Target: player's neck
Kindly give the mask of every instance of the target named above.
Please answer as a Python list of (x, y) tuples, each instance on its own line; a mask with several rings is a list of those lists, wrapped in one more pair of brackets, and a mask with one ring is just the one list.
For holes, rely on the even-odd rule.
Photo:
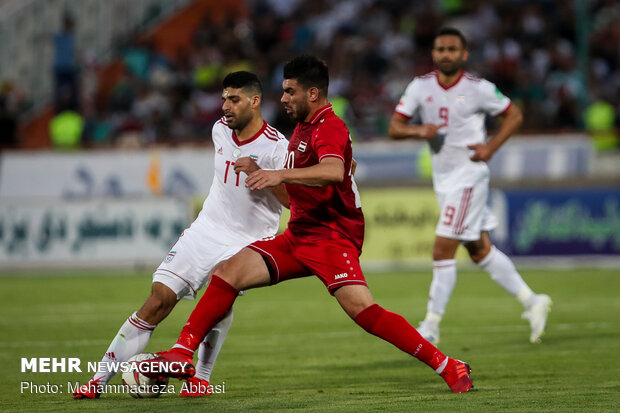
[(447, 75), (440, 71), (438, 71), (438, 79), (441, 85), (445, 87), (450, 87), (457, 83), (463, 73), (463, 70), (458, 70), (457, 72), (451, 75)]
[(310, 110), (308, 114), (304, 120), (304, 122), (310, 122), (314, 117), (317, 112), (324, 107), (330, 103), (327, 99), (321, 99), (314, 102), (309, 102)]
[(260, 116), (255, 116), (253, 120), (251, 120), (242, 130), (235, 129), (235, 133), (239, 141), (245, 141), (253, 137), (262, 129), (264, 122), (263, 118)]

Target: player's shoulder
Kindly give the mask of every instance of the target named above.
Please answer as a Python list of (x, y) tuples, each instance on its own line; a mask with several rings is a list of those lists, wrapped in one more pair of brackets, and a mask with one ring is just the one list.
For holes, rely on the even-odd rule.
[(414, 82), (415, 80), (422, 81), (432, 81), (436, 79), (437, 79), (437, 71), (434, 70), (425, 74), (414, 77)]
[(410, 83), (410, 86), (422, 85), (427, 84), (433, 84), (437, 82), (437, 71), (432, 71), (422, 75), (416, 76), (413, 79)]
[(407, 87), (407, 91), (411, 92), (413, 91), (417, 91), (420, 89), (426, 89), (434, 87), (437, 83), (437, 71), (432, 71), (422, 75), (416, 76), (410, 81)]
[(226, 118), (223, 116), (214, 123), (213, 128), (212, 128), (214, 132), (217, 131), (232, 131), (229, 127)]
[(268, 140), (274, 142), (286, 141), (286, 140), (285, 136), (274, 127), (272, 126), (267, 123), (265, 123), (265, 127), (263, 131), (263, 136)]
[(225, 117), (222, 117), (217, 121), (213, 124), (212, 131), (212, 139), (215, 141), (220, 140), (229, 140), (232, 136), (232, 129), (229, 127)]
[(475, 75), (469, 72), (464, 72), (462, 79), (463, 82), (467, 83), (470, 87), (474, 88), (483, 89), (494, 89), (495, 85), (490, 81), (481, 77)]
[(465, 71), (463, 74), (463, 79), (469, 82), (475, 83), (479, 83), (484, 81), (484, 79), (473, 74), (469, 72)]
[(337, 115), (332, 110), (326, 113), (318, 120), (317, 125), (317, 130), (332, 130), (337, 129), (348, 132), (348, 128), (345, 122)]

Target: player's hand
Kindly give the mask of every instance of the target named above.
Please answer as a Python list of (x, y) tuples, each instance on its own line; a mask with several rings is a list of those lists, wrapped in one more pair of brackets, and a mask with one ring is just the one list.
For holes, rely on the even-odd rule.
[(236, 160), (233, 167), (236, 174), (243, 172), (249, 175), (253, 172), (257, 170), (262, 169), (258, 165), (255, 160), (249, 157), (243, 157)]
[(245, 182), (245, 186), (252, 190), (258, 190), (279, 185), (282, 181), (281, 170), (270, 170), (260, 169), (251, 173), (248, 177)]
[(424, 124), (418, 126), (419, 136), (424, 139), (431, 139), (437, 136), (439, 131), (439, 127), (437, 125), (433, 124)]
[(479, 162), (488, 162), (491, 158), (494, 152), (485, 144), (474, 144), (472, 145), (468, 145), (468, 149), (475, 151), (470, 158), (472, 161)]

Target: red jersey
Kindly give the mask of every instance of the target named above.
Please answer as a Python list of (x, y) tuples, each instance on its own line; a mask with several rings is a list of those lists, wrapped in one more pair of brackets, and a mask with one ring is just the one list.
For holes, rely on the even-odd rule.
[(318, 111), (309, 122), (298, 123), (289, 142), (286, 168), (302, 168), (317, 165), (324, 157), (335, 157), (344, 161), (345, 175), (342, 183), (320, 187), (313, 187), (285, 184), (290, 198), (290, 218), (287, 228), (296, 236), (308, 240), (349, 239), (361, 253), (364, 235), (364, 221), (359, 194), (351, 173), (352, 157), (351, 141), (348, 129), (344, 122), (333, 112), (331, 103)]

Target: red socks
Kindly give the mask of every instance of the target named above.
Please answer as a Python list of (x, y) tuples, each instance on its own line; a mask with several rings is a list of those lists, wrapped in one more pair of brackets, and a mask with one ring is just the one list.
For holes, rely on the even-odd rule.
[[(375, 304), (360, 312), (355, 319), (355, 322), (367, 331), (391, 343), (400, 349), (420, 360), (436, 370), (446, 358), (438, 349), (422, 337), (413, 326), (408, 323), (406, 319), (399, 315), (388, 311)], [(217, 322), (221, 320), (232, 306), (238, 294), (237, 290), (217, 275), (213, 275), (210, 283), (205, 293), (190, 316), (178, 339), (177, 344), (193, 352), (197, 349), (206, 335)]]
[(190, 316), (179, 337), (177, 344), (193, 352), (197, 349), (208, 332), (225, 316), (227, 312), (232, 306), (238, 294), (237, 290), (214, 273), (207, 289)]
[(421, 336), (414, 327), (409, 324), (406, 319), (398, 314), (388, 311), (375, 304), (359, 313), (354, 321), (368, 332), (381, 338), (391, 343), (405, 352), (417, 358), (431, 367), (436, 370), (447, 357), (437, 349), (437, 348)]

